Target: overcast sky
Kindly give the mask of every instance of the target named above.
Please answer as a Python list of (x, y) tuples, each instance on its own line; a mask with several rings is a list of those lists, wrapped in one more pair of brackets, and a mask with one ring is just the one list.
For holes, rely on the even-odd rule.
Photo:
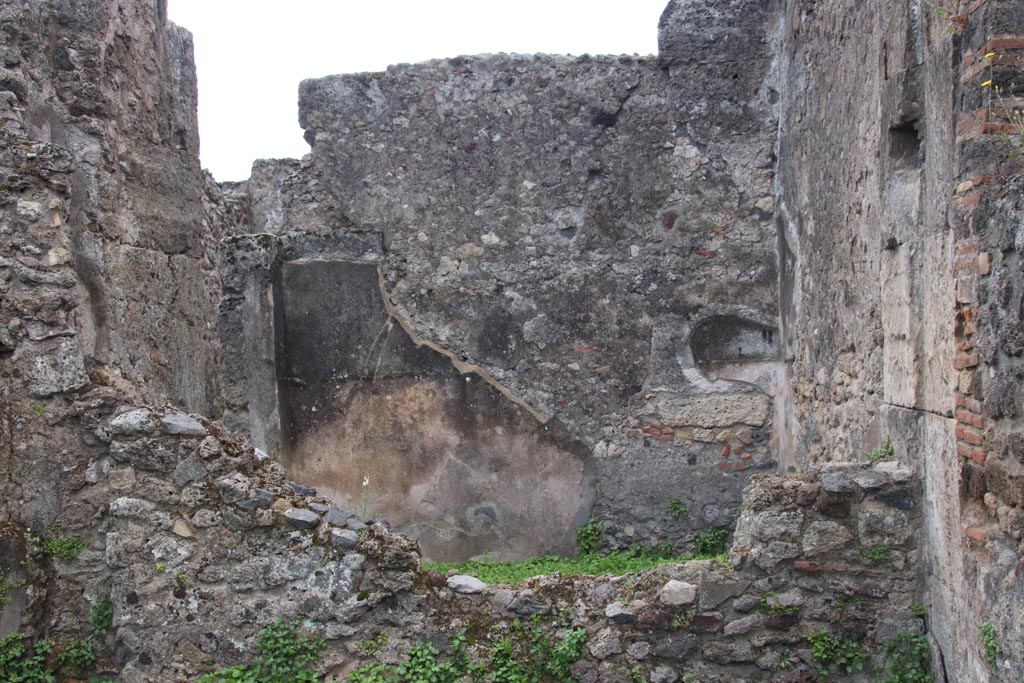
[(423, 0), (169, 0), (170, 19), (193, 32), (199, 84), (199, 119), (202, 164), (220, 181), (246, 179), (254, 158), (300, 157), (309, 151), (297, 122), (297, 89), (301, 79), (332, 74), (383, 70), (390, 64), (420, 62), (428, 59), (491, 52), (582, 54), (656, 54), (657, 22), (666, 0)]

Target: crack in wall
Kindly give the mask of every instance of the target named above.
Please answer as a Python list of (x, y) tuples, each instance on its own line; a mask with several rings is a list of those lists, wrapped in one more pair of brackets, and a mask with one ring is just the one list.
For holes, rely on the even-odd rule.
[(550, 419), (499, 381), (483, 368), (478, 365), (462, 361), (452, 352), (429, 340), (425, 339), (417, 334), (410, 323), (397, 313), (385, 285), (385, 277), (382, 261), (377, 267), (379, 285), (382, 299), (388, 319), (397, 322), (417, 348), (425, 346), (447, 358), (460, 373), (476, 375), (510, 401), (527, 412), (536, 419), (539, 424), (546, 425)]

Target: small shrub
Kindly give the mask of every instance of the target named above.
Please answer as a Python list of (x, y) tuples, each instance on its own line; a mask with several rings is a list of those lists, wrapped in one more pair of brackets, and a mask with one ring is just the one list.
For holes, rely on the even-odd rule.
[(85, 543), (75, 536), (62, 534), (63, 527), (55, 526), (47, 529), (47, 536), (40, 546), (41, 553), (46, 556), (56, 557), (66, 563), (73, 561), (85, 547)]
[(927, 618), (927, 609), (921, 604), (914, 604), (911, 608), (912, 613), (916, 616), (922, 618)]
[(799, 607), (794, 605), (786, 606), (781, 605), (775, 593), (767, 593), (761, 600), (757, 607), (757, 612), (768, 614), (772, 616), (789, 616), (799, 613)]
[(729, 533), (727, 529), (716, 529), (703, 534), (699, 533), (695, 534), (692, 539), (694, 552), (699, 555), (714, 556), (726, 552)]
[(894, 451), (890, 441), (887, 440), (885, 444), (865, 453), (865, 457), (872, 463), (876, 463), (882, 460), (894, 456)]
[(669, 501), (667, 512), (672, 516), (676, 518), (683, 518), (688, 516), (688, 507), (677, 498), (674, 498)]
[(371, 656), (375, 654), (388, 642), (388, 637), (386, 633), (381, 633), (376, 638), (362, 640), (357, 646), (358, 651), (365, 656)]
[(881, 671), (881, 677), (878, 683), (933, 683), (934, 679), (930, 672), (930, 647), (926, 636), (909, 632), (904, 632), (895, 636), (884, 645), (884, 650), (886, 661)]
[(90, 610), (90, 623), (95, 634), (99, 635), (103, 635), (107, 633), (111, 630), (113, 618), (113, 609), (112, 602), (109, 597), (100, 597)]
[(603, 528), (603, 524), (599, 521), (595, 520), (591, 518), (582, 526), (576, 530), (576, 543), (579, 554), (586, 554), (594, 552), (602, 547), (601, 535)]
[(1001, 646), (999, 645), (994, 626), (990, 623), (975, 623), (979, 630), (979, 635), (984, 647), (986, 659), (990, 666), (994, 668), (997, 664), (998, 658), (1001, 653)]
[(866, 546), (862, 548), (855, 554), (854, 559), (862, 564), (875, 568), (892, 564), (892, 548), (888, 545)]
[(95, 663), (96, 659), (93, 643), (90, 641), (76, 639), (71, 641), (58, 653), (57, 660), (60, 665), (80, 672), (88, 669)]
[(312, 667), (317, 662), (324, 647), (323, 639), (300, 632), (298, 620), (290, 622), (279, 621), (267, 627), (259, 634), (256, 647), (258, 654), (253, 663), (224, 668), (205, 675), (200, 679), (200, 683), (316, 683), (320, 677)]
[(812, 647), (812, 656), (819, 674), (823, 677), (835, 672), (848, 673), (863, 669), (864, 663), (868, 656), (867, 652), (857, 643), (826, 631), (820, 631), (809, 634), (807, 638)]
[(46, 669), (45, 664), (47, 656), (52, 650), (46, 641), (37, 642), (33, 648), (25, 646), (25, 637), (19, 632), (13, 632), (0, 639), (0, 671), (5, 676), (4, 680), (13, 683), (54, 683), (55, 678), (54, 674)]

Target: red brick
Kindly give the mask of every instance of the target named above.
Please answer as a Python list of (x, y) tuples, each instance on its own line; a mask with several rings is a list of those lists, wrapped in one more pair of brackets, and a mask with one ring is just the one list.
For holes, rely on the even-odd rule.
[(984, 418), (980, 415), (972, 415), (971, 425), (976, 428), (980, 429), (984, 428)]
[(966, 399), (964, 395), (960, 393), (955, 393), (955, 404), (957, 408), (964, 407)]
[(955, 417), (958, 422), (969, 426), (973, 426), (973, 419), (975, 416), (970, 412), (966, 410), (957, 410), (955, 413)]
[(970, 411), (974, 413), (981, 414), (982, 410), (982, 406), (981, 402), (975, 399), (964, 397), (964, 406)]
[(956, 446), (957, 454), (961, 457), (970, 459), (972, 456), (973, 449), (967, 445), (962, 443), (957, 443)]
[(978, 249), (978, 245), (977, 241), (974, 240), (962, 243), (956, 247), (956, 255), (976, 254)]
[(715, 258), (716, 256), (715, 252), (707, 250), (697, 246), (692, 246), (691, 249), (692, 253), (696, 254), (710, 260)]
[(962, 427), (957, 427), (955, 431), (958, 439), (975, 446), (980, 446), (983, 442), (983, 438), (981, 434), (975, 430)]
[(732, 463), (726, 462), (722, 463), (720, 463), (719, 467), (721, 471), (726, 472), (728, 472), (732, 470)]
[(958, 354), (954, 361), (954, 367), (956, 370), (960, 370), (977, 366), (980, 361), (979, 353), (973, 353), (971, 354)]
[(992, 52), (1002, 50), (1017, 50), (1024, 49), (1024, 37), (1014, 36), (1008, 36), (991, 39), (978, 53), (985, 54)]
[(957, 342), (956, 347), (956, 351), (961, 353), (965, 353), (970, 351), (974, 349), (974, 345), (973, 341), (967, 340)]
[(738, 451), (739, 454), (739, 458), (742, 460), (750, 459), (752, 457), (752, 453), (750, 453), (742, 450)]
[(654, 439), (658, 441), (673, 441), (673, 434), (668, 434), (661, 433), (654, 435)]
[(976, 449), (972, 451), (971, 456), (972, 461), (979, 465), (983, 465), (987, 459), (987, 455), (986, 451), (980, 449)]
[(796, 560), (793, 565), (795, 570), (805, 573), (818, 573), (821, 571), (821, 567), (820, 563), (803, 560)]
[(966, 527), (964, 530), (966, 536), (970, 539), (983, 544), (987, 539), (987, 533), (985, 530), (974, 527)]
[(727, 457), (730, 455), (731, 451), (731, 446), (730, 444), (726, 444), (722, 447), (721, 452), (721, 456), (723, 457)]
[(980, 203), (983, 195), (982, 191), (977, 191), (954, 199), (952, 203), (954, 208), (959, 209), (966, 209), (974, 207)]
[(989, 275), (991, 271), (991, 254), (988, 252), (983, 252), (977, 256), (977, 271), (982, 275)]
[(960, 273), (974, 270), (976, 263), (976, 258), (972, 255), (963, 255), (954, 259), (952, 267), (953, 271)]

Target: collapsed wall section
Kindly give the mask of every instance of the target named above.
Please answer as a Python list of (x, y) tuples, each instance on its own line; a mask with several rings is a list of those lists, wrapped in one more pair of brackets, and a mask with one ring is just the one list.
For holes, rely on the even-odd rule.
[[(442, 354), (457, 370), (477, 376), (516, 412), (533, 417), (516, 430), (552, 435), (579, 457), (599, 493), (595, 511), (613, 548), (649, 541), (684, 544), (691, 530), (731, 526), (748, 472), (774, 466), (778, 451), (774, 396), (781, 365), (777, 346), (772, 175), (774, 121), (765, 4), (749, 1), (716, 16), (711, 25), (724, 27), (741, 18), (754, 38), (693, 52), (686, 38), (709, 28), (674, 3), (665, 14), (660, 58), (482, 56), (391, 67), (387, 72), (323, 78), (301, 84), (300, 118), (313, 149), (308, 161), (258, 164), (249, 185), (253, 229), (304, 246), (282, 260), (284, 274), (315, 268), (345, 271), (347, 261), (377, 264), (381, 295), (363, 340), (338, 306), (309, 303), (302, 323), (337, 330), (332, 352), (375, 366), (372, 373), (332, 361), (301, 381), (322, 384), (336, 375), (380, 381), (430, 382), (431, 365), (378, 366), (380, 342), (405, 336)], [(414, 472), (418, 450), (354, 422), (350, 404), (336, 387), (314, 415), (293, 386), (270, 412), (251, 411), (260, 400), (245, 385), (228, 389), (240, 423), (280, 419), (282, 438), (265, 446), (308, 474), (333, 480), (352, 505), (366, 466), (350, 451), (395, 452), (383, 461)], [(277, 357), (292, 357), (287, 307), (300, 296), (286, 274), (274, 303), (285, 311)], [(511, 472), (538, 471), (549, 457), (506, 444)], [(415, 501), (414, 483), (384, 476), (382, 497)], [(376, 248), (343, 255), (329, 245), (356, 236), (378, 240)], [(680, 524), (667, 513), (672, 498), (684, 502), (694, 514)], [(381, 405), (373, 411), (405, 412), (406, 407)], [(433, 460), (453, 448), (437, 442)], [(577, 496), (584, 522), (590, 503)], [(338, 265), (301, 265), (307, 259)]]

